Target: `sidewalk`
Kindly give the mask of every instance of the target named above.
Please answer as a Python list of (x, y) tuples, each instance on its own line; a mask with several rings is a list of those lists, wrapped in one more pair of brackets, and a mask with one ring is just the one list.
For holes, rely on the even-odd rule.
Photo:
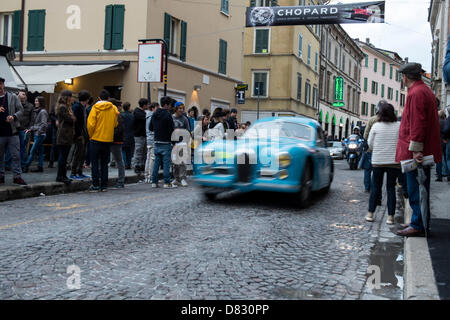
[[(13, 179), (11, 171), (7, 171), (5, 177), (5, 184), (0, 185), (0, 202), (8, 201), (26, 198), (52, 195), (77, 192), (87, 190), (91, 185), (91, 180), (87, 179), (82, 181), (74, 181), (69, 185), (56, 182), (57, 170), (56, 168), (48, 169), (48, 164), (47, 161), (44, 165), (44, 173), (31, 173), (21, 174), (28, 186), (22, 186), (14, 185), (12, 181)], [(143, 175), (138, 176), (133, 170), (126, 170), (125, 175), (126, 177), (125, 184), (133, 184), (145, 180)], [(118, 169), (109, 167), (109, 187), (113, 187), (117, 183), (118, 173)], [(91, 169), (84, 169), (83, 173), (91, 177)], [(188, 166), (188, 174), (192, 174), (192, 166)], [(70, 170), (68, 170), (67, 175), (70, 176)], [(162, 176), (162, 172), (160, 172), (160, 179)]]
[[(431, 235), (427, 238), (407, 238), (405, 241), (405, 287), (404, 300), (429, 300), (450, 299), (450, 275), (447, 270), (450, 270), (450, 202), (450, 184), (446, 182), (435, 182), (434, 174), (432, 174), (431, 191), (431, 212), (430, 231)], [(410, 221), (412, 212), (407, 199), (405, 199), (405, 223)]]

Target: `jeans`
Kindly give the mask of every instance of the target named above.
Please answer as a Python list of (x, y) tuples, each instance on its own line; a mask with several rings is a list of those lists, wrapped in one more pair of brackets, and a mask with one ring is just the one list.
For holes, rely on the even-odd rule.
[[(27, 158), (26, 147), (28, 143), (29, 137), (29, 135), (25, 134), (25, 131), (20, 131), (18, 132), (20, 143), (20, 150), (21, 166), (24, 167), (26, 163)], [(6, 150), (5, 157), (5, 166), (7, 167), (11, 167), (11, 162), (12, 158), (10, 153), (9, 150)]]
[(401, 172), (399, 168), (383, 167), (377, 167), (373, 166), (373, 187), (371, 191), (369, 202), (369, 212), (374, 213), (382, 190), (384, 173), (386, 172), (387, 176), (387, 182), (386, 186), (387, 194), (387, 203), (388, 213), (391, 217), (395, 215), (396, 203), (396, 192), (395, 188), (397, 179)]
[(57, 179), (66, 179), (67, 177), (67, 161), (71, 147), (70, 145), (58, 145), (57, 148), (59, 154), (58, 163)]
[(39, 168), (43, 168), (44, 156), (44, 148), (43, 144), (46, 138), (45, 134), (38, 136), (34, 135), (34, 142), (28, 159), (25, 163), (24, 166), (30, 166), (33, 161), (36, 154), (38, 155), (38, 166)]
[(50, 164), (52, 164), (58, 159), (57, 155), (58, 151), (58, 146), (56, 145), (57, 135), (57, 127), (52, 127), (52, 145), (50, 153)]
[(139, 167), (140, 168), (145, 168), (146, 155), (147, 153), (146, 137), (135, 137), (135, 146), (134, 155), (132, 161), (132, 165), (135, 169)]
[(73, 156), (71, 167), (72, 176), (73, 175), (77, 175), (81, 176), (83, 173), (83, 167), (85, 159), (86, 149), (85, 138), (81, 136), (76, 139), (75, 138)]
[(448, 177), (447, 154), (446, 156), (447, 146), (448, 145), (442, 142), (441, 144), (442, 148), (443, 158), (442, 157), (442, 162), (436, 164), (436, 174), (438, 179), (442, 179), (442, 177), (443, 175)]
[(120, 144), (112, 144), (110, 148), (112, 154), (118, 170), (118, 185), (124, 185), (125, 181), (125, 168), (122, 155), (122, 145)]
[(171, 162), (172, 144), (159, 144), (155, 143), (154, 151), (155, 157), (152, 178), (152, 183), (157, 185), (158, 181), (159, 168), (163, 164), (164, 178), (164, 184), (170, 184), (171, 178), (170, 170), (171, 166)]
[(5, 137), (0, 137), (0, 176), (4, 177), (5, 173), (5, 164), (4, 162), (5, 150), (8, 149), (11, 155), (12, 162), (12, 166), (14, 177), (20, 177), (22, 172), (21, 166), (20, 155), (20, 140), (18, 135), (11, 136)]
[(107, 189), (108, 185), (108, 159), (110, 151), (110, 143), (105, 143), (92, 140), (90, 141), (91, 147), (91, 163), (92, 181), (94, 187), (99, 187), (102, 189)]
[(122, 145), (122, 154), (125, 166), (126, 167), (131, 168), (132, 163), (132, 159), (134, 152), (134, 142), (131, 144), (126, 144)]
[(370, 191), (372, 188), (371, 180), (372, 174), (372, 166), (371, 162), (372, 154), (371, 152), (366, 152), (366, 157), (362, 167), (363, 167), (364, 171), (364, 186), (366, 191)]
[[(406, 173), (407, 179), (407, 184), (409, 200), (410, 205), (412, 209), (412, 216), (410, 226), (417, 230), (424, 231), (424, 227), (421, 212), (420, 200), (419, 185), (417, 178), (418, 174), (418, 170)], [(430, 216), (430, 188), (431, 174), (431, 170), (429, 167), (424, 169), (427, 178), (425, 182), (425, 186), (427, 191), (428, 197), (427, 201), (428, 207), (428, 223)]]

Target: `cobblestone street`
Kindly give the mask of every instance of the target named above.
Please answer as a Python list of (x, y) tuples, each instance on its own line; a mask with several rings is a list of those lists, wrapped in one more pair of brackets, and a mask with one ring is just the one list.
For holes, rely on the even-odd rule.
[[(337, 161), (334, 184), (329, 194), (324, 196), (315, 196), (313, 204), (307, 209), (301, 210), (286, 204), (288, 198), (277, 195), (258, 193), (247, 195), (225, 194), (217, 202), (206, 202), (194, 186), (172, 190), (154, 189), (144, 184), (130, 185), (124, 190), (93, 194), (87, 192), (6, 202), (0, 205), (0, 299), (334, 299), (360, 299), (363, 293), (371, 250), (376, 241), (380, 224), (385, 222), (378, 218), (373, 225), (365, 222), (368, 194), (364, 194), (362, 171), (349, 171), (346, 161)], [(68, 289), (67, 282), (69, 275), (66, 268), (74, 264), (81, 269), (81, 289)]]

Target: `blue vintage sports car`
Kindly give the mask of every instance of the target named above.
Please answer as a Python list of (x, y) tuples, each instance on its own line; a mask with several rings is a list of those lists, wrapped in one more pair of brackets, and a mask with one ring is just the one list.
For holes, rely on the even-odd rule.
[(205, 196), (210, 200), (214, 200), (220, 192), (232, 189), (247, 192), (256, 190), (274, 192), (291, 193), (293, 201), (301, 207), (306, 207), (309, 203), (311, 192), (316, 191), (329, 191), (334, 175), (334, 164), (329, 152), (326, 147), (322, 128), (318, 122), (305, 118), (294, 117), (290, 118), (268, 118), (258, 121), (241, 137), (237, 140), (218, 140), (206, 143), (196, 150), (194, 169), (194, 179), (201, 187)]

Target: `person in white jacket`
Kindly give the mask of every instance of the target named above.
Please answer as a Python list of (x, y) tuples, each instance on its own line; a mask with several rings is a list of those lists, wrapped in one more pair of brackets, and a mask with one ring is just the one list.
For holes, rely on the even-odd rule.
[(395, 187), (397, 179), (401, 175), (400, 164), (395, 161), (396, 151), (398, 140), (400, 124), (397, 120), (394, 108), (391, 104), (385, 102), (380, 104), (379, 115), (379, 121), (374, 124), (370, 132), (368, 142), (369, 148), (372, 152), (373, 180), (373, 187), (371, 190), (369, 202), (369, 211), (366, 217), (366, 221), (371, 222), (375, 221), (374, 214), (377, 204), (377, 195), (381, 194), (384, 173), (388, 174), (386, 187), (387, 191), (387, 201), (388, 213), (387, 224), (394, 224), (394, 218), (396, 206), (396, 194)]
[(209, 140), (223, 140), (225, 137), (225, 129), (223, 123), (224, 114), (221, 108), (219, 108), (214, 111), (213, 116), (213, 121), (211, 121), (209, 130), (208, 131), (209, 136)]

